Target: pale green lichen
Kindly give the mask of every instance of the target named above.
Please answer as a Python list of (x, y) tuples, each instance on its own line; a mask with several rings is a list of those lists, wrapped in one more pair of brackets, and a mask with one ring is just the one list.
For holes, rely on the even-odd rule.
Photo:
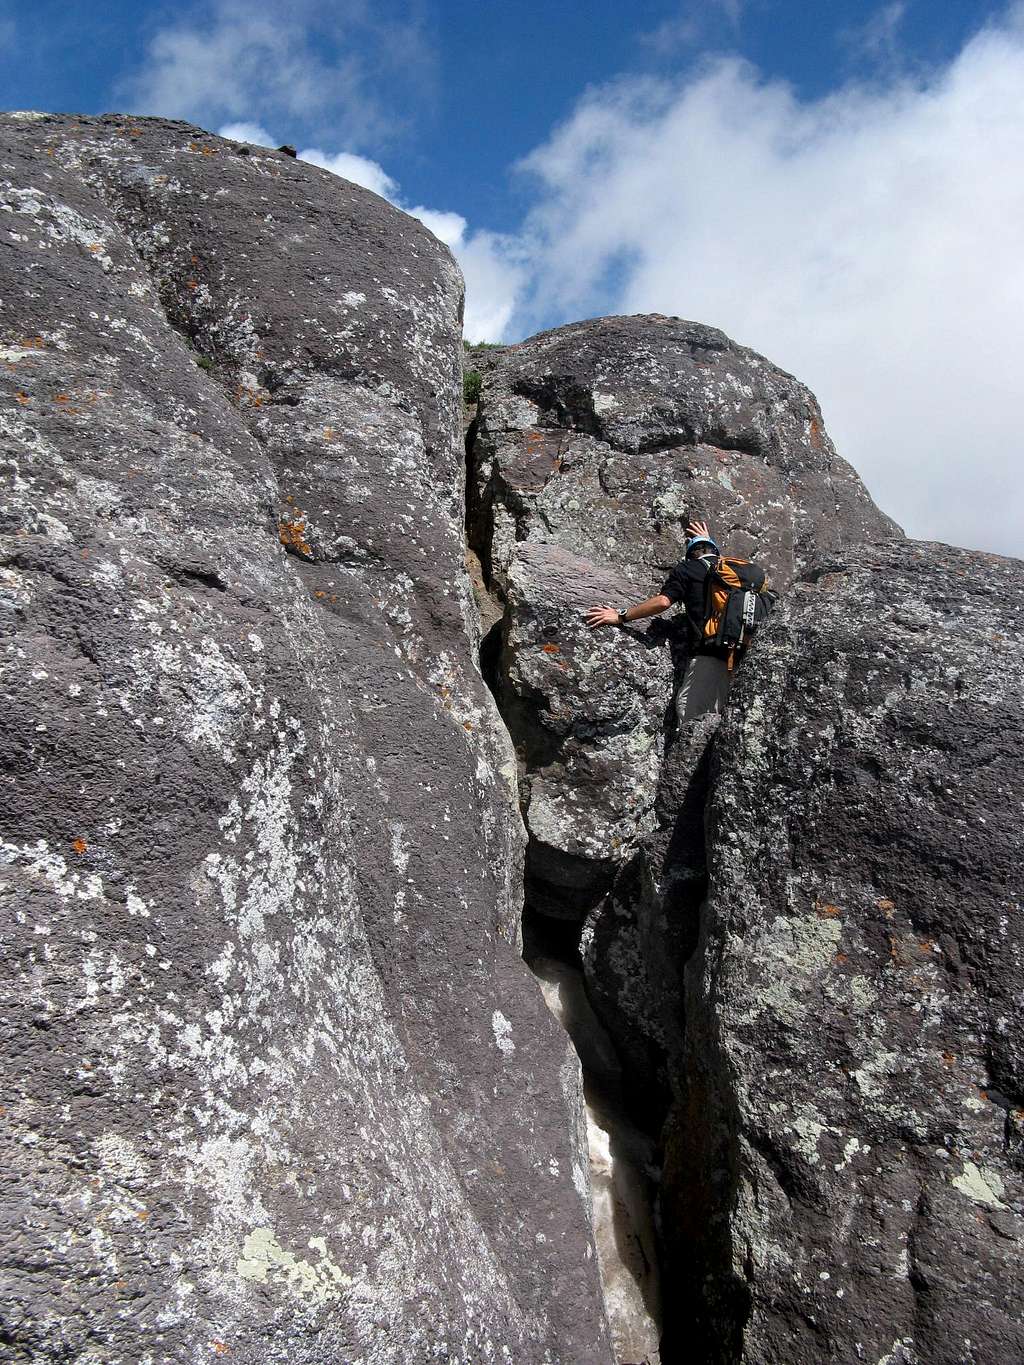
[(1000, 1197), (1004, 1191), (1003, 1181), (995, 1171), (981, 1169), (972, 1162), (965, 1162), (962, 1174), (953, 1178), (951, 1182), (955, 1188), (974, 1201), (998, 1209), (1007, 1208)]
[(325, 1237), (309, 1238), (308, 1246), (321, 1257), (317, 1265), (281, 1247), (271, 1227), (258, 1227), (247, 1235), (235, 1267), (240, 1278), (265, 1284), (271, 1273), (279, 1273), (293, 1293), (321, 1305), (339, 1297), (343, 1289), (354, 1282), (329, 1255)]

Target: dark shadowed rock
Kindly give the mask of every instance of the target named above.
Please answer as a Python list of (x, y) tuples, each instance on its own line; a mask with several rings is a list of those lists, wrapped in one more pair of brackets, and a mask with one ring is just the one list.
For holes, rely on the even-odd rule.
[(464, 570), (459, 408), (461, 278), (447, 251), (419, 224), (367, 192), (281, 154), (237, 147), (187, 126), (149, 120), (16, 116), (4, 120), (0, 452), (7, 483), (3, 514), (3, 890), (0, 921), (6, 955), (3, 1186), (4, 1346), (9, 1360), (192, 1361), (219, 1353), (244, 1362), (601, 1361), (609, 1358), (589, 1225), (578, 1067), (516, 954), (522, 852), (510, 748), (472, 660), (475, 627)]
[(913, 541), (833, 555), (797, 590), (749, 659), (718, 737), (709, 830), (709, 892), (699, 950), (688, 967), (686, 1063), (668, 1145), (664, 1218), (678, 1261), (678, 1285), (693, 1287), (675, 1339), (702, 1358), (724, 1362), (896, 1361), (980, 1365), (1024, 1357), (1024, 1038), (1020, 741), (1024, 725), (1024, 563)]

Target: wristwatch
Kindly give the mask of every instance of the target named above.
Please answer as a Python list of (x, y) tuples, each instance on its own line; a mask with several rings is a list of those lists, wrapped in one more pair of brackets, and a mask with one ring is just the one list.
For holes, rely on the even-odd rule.
[(627, 623), (627, 618), (626, 613), (628, 608), (618, 610), (618, 625), (621, 627)]

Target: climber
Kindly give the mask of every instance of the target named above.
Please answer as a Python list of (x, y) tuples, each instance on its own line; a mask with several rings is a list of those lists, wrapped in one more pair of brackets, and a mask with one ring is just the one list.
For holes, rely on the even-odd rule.
[[(679, 603), (688, 628), (687, 662), (675, 699), (678, 723), (683, 724), (709, 712), (721, 712), (727, 696), (737, 651), (771, 608), (773, 596), (764, 591), (766, 581), (762, 570), (745, 561), (722, 557), (706, 521), (692, 520), (687, 526), (686, 557), (672, 570), (658, 595), (623, 610), (610, 607), (592, 607), (586, 614), (587, 625), (592, 629), (625, 624), (654, 616)], [(734, 612), (728, 606), (734, 597), (736, 601)]]

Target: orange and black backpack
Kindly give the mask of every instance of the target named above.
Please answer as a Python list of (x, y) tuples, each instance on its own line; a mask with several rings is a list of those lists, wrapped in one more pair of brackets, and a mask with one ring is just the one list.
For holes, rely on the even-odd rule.
[(746, 648), (758, 628), (774, 607), (777, 596), (768, 589), (766, 574), (756, 563), (739, 558), (721, 556), (710, 566), (706, 581), (704, 623), (698, 649), (727, 653), (728, 666), (731, 671), (738, 652)]

